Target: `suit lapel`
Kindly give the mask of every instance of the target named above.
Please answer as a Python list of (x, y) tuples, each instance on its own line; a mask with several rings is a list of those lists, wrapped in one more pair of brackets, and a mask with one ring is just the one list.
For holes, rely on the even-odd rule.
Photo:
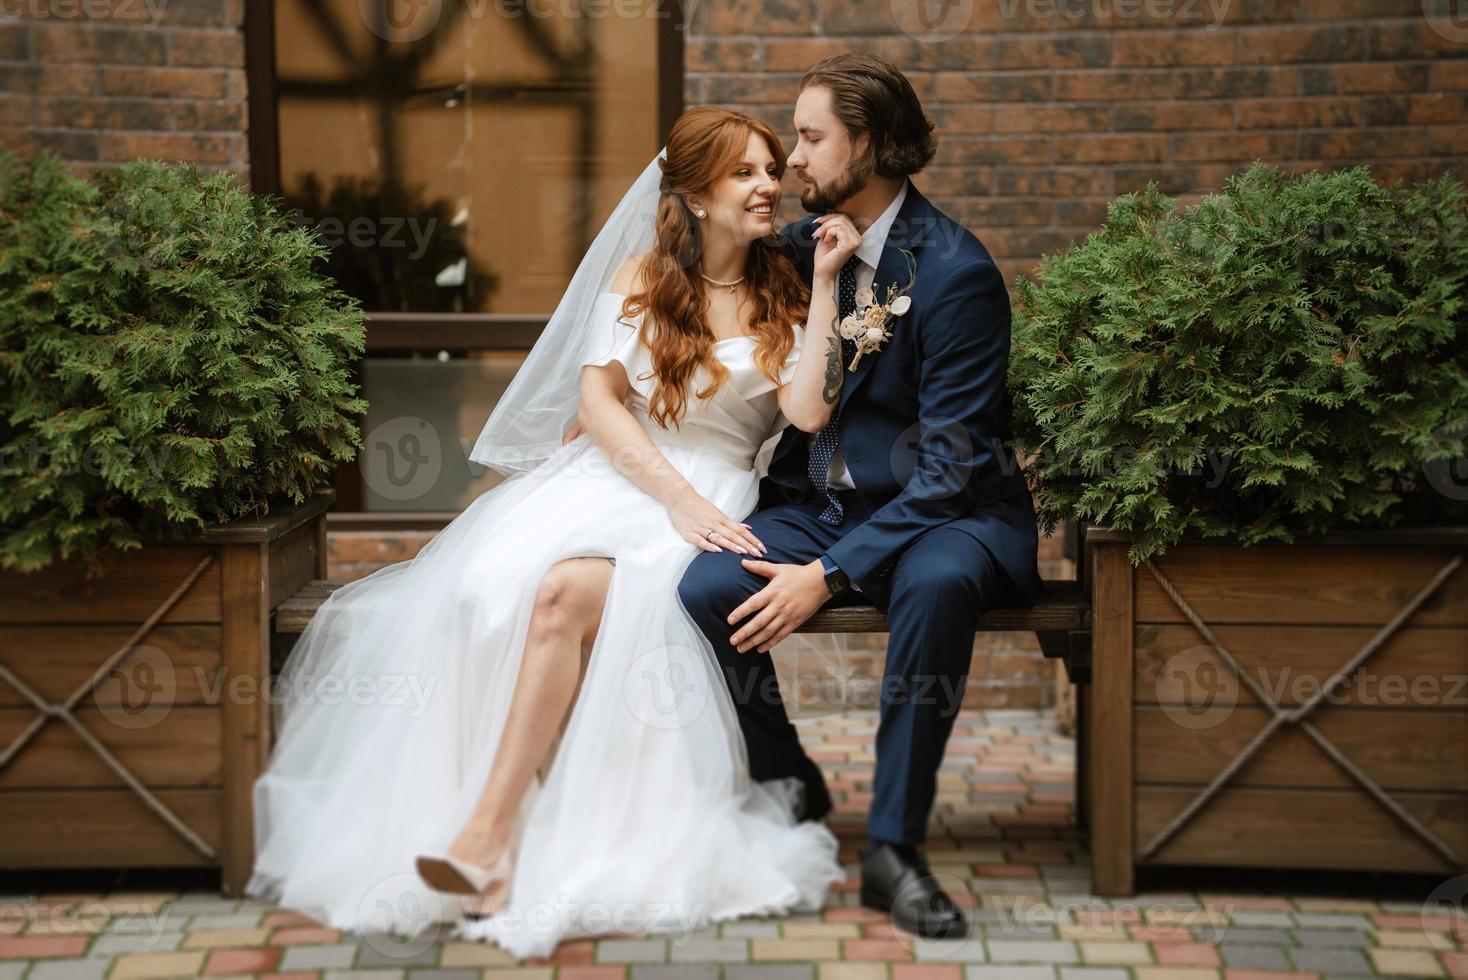
[[(930, 204), (909, 181), (905, 198), (889, 230), (877, 267), (872, 287), (875, 301), (885, 300), (889, 285), (900, 289), (907, 284), (910, 270), (908, 259), (901, 250), (906, 248), (916, 256), (932, 225)], [(863, 355), (854, 371), (847, 370), (837, 408), (844, 410), (846, 403), (890, 345), (890, 341), (877, 351)], [(894, 333), (901, 318), (892, 321)], [(904, 317), (913, 316), (911, 309)]]

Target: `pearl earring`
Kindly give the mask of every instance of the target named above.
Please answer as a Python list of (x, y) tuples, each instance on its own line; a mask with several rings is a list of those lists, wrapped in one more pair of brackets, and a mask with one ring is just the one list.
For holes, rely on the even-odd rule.
[(706, 211), (702, 208), (695, 208), (694, 211), (695, 216), (700, 219), (706, 217)]

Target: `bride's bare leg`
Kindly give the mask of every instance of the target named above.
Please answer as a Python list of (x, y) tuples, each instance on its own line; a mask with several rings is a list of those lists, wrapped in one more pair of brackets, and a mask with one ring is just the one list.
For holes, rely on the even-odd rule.
[(514, 694), (485, 790), (448, 855), (486, 868), (494, 865), (507, 845), (514, 815), (535, 773), (544, 764), (568, 718), (601, 620), (613, 567), (606, 558), (570, 558), (552, 565), (539, 585)]

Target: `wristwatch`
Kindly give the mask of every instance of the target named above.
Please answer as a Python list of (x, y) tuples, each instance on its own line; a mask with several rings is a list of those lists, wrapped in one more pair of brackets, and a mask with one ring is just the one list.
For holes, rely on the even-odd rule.
[(822, 554), (820, 559), (824, 572), (824, 578), (829, 594), (833, 596), (845, 591), (851, 585), (846, 574), (836, 564), (829, 556)]

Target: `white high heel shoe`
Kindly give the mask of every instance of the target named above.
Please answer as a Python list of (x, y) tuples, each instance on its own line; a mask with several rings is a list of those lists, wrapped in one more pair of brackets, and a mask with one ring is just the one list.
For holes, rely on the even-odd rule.
[(433, 854), (418, 856), (416, 863), (418, 873), (431, 887), (438, 891), (453, 894), (483, 895), (493, 884), (509, 879), (513, 866), (510, 850), (508, 847), (492, 868), (485, 868), (444, 855)]
[[(510, 843), (492, 868), (485, 868), (441, 854), (420, 855), (416, 861), (418, 873), (434, 890), (452, 894), (483, 896), (495, 883), (508, 880), (513, 873), (514, 855), (523, 826), (526, 811), (523, 807), (514, 816), (510, 838)], [(549, 760), (536, 769), (536, 775), (543, 786), (551, 764)], [(549, 755), (552, 760), (560, 740), (558, 735), (555, 745)]]

